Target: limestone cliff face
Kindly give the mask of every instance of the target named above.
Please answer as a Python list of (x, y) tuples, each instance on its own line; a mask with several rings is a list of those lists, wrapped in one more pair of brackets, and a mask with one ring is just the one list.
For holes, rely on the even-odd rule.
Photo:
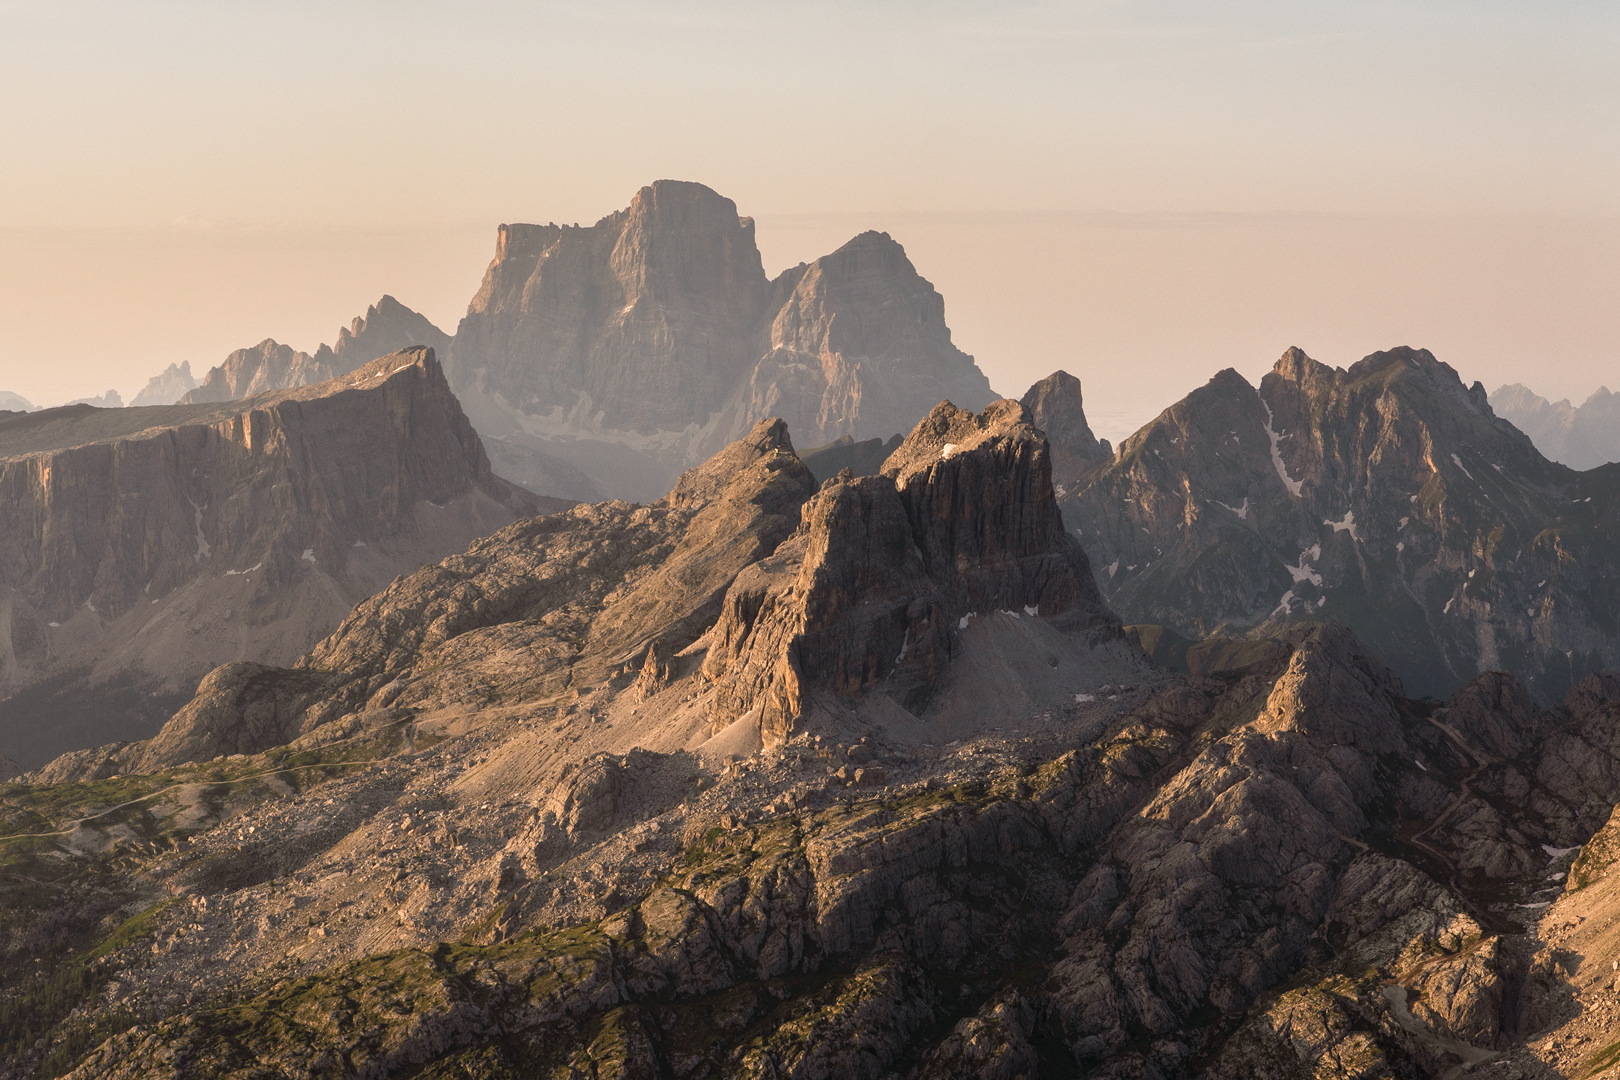
[(944, 318), (944, 298), (917, 272), (900, 245), (886, 233), (865, 232), (831, 254), (784, 272), (772, 285), (770, 326), (761, 357), (749, 375), (744, 409), (747, 416), (781, 415), (803, 445), (820, 445), (844, 436), (867, 437), (912, 427), (923, 409), (944, 398), (977, 409), (993, 398), (988, 381), (970, 357), (955, 347)]
[(130, 668), (171, 683), (227, 659), (290, 660), (333, 627), (350, 605), (396, 574), (532, 509), (533, 500), (493, 477), (476, 435), (451, 394), (431, 349), (419, 348), (384, 357), (339, 380), (225, 405), (186, 405), (108, 410), (79, 405), (0, 420), (0, 685), (11, 687), (82, 666), (104, 675)]
[(913, 712), (925, 712), (957, 649), (956, 638), (974, 616), (1009, 610), (1103, 637), (1118, 634), (1118, 626), (1097, 595), (1085, 554), (1065, 533), (1052, 489), (1048, 448), (1021, 404), (1003, 399), (977, 415), (944, 402), (933, 410), (891, 456), (878, 477), (832, 477), (806, 505), (799, 531), (774, 554), (737, 577), (715, 630), (703, 673), (717, 687), (712, 712), (717, 729), (753, 712), (767, 745), (787, 739), (810, 710), (817, 690), (850, 699), (881, 684), (895, 703)]
[[(319, 383), (351, 372), (372, 360), (413, 346), (433, 348), (439, 356), (447, 355), (450, 338), (422, 316), (387, 295), (338, 333), (335, 346), (321, 345), (313, 356), (269, 339), (252, 348), (237, 350), (176, 399), (183, 404), (217, 403)], [(167, 373), (153, 379), (144, 396), (161, 383), (165, 388), (176, 381)], [(167, 400), (136, 401), (142, 404), (168, 404)], [(183, 377), (190, 382), (189, 365)]]
[(1398, 349), (1370, 356), (1347, 370), (1330, 368), (1292, 348), (1255, 389), (1234, 371), (1223, 372), (1127, 440), (1114, 460), (1061, 500), (1068, 524), (1089, 551), (1102, 592), (1128, 623), (1163, 623), (1195, 636), (1304, 619), (1338, 620), (1383, 653), (1416, 692), (1442, 694), (1487, 669), (1515, 671), (1542, 700), (1556, 700), (1586, 673), (1620, 663), (1620, 552), (1614, 527), (1620, 516), (1620, 466), (1577, 473), (1545, 459), (1522, 433), (1493, 414), (1481, 387), (1465, 388), (1452, 369), (1422, 350)]
[(495, 258), (458, 331), (448, 367), (453, 384), (483, 436), (566, 460), (606, 495), (650, 501), (664, 494), (679, 472), (704, 460), (761, 419), (782, 416), (801, 445), (819, 445), (844, 435), (884, 437), (908, 428), (944, 397), (979, 408), (994, 396), (972, 359), (952, 346), (939, 296), (886, 234), (866, 233), (817, 262), (788, 270), (773, 284), (764, 275), (751, 219), (739, 217), (734, 203), (700, 184), (665, 180), (640, 190), (629, 207), (590, 226), (501, 225)]

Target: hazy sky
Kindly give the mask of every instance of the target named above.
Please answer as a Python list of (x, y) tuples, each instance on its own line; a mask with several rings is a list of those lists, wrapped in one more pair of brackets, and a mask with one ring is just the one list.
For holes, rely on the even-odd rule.
[(189, 360), (197, 373), (265, 335), (311, 350), (386, 291), (452, 331), (493, 250), (494, 225), (504, 221), (594, 221), (659, 176), (703, 181), (755, 216), (768, 271), (824, 253), (863, 227), (889, 230), (944, 295), (955, 337), (1007, 394), (1060, 365), (1082, 377), (1101, 432), (1116, 438), (1225, 365), (1256, 378), (1290, 344), (1337, 365), (1395, 344), (1427, 345), (1472, 381), (1522, 381), (1555, 398), (1620, 384), (1620, 11), (1613, 2), (1323, 3), (622, 3), (70, 3), (0, 3), (0, 385), (45, 405), (115, 387), (128, 396), (169, 361)]

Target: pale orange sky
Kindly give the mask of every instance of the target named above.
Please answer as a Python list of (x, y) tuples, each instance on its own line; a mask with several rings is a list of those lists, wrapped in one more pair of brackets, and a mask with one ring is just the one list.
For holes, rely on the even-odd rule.
[(127, 397), (170, 361), (189, 360), (197, 373), (266, 335), (309, 350), (387, 291), (452, 332), (490, 256), (499, 221), (594, 221), (659, 176), (705, 181), (755, 217), (768, 271), (824, 253), (864, 227), (889, 230), (944, 295), (955, 336), (1006, 394), (1061, 365), (1082, 378), (1099, 433), (1116, 439), (1225, 365), (1256, 378), (1290, 344), (1337, 365), (1398, 343), (1429, 347), (1471, 381), (1522, 381), (1554, 399), (1620, 381), (1620, 13), (1600, 3), (923, 3), (283, 3), (259, 7), (163, 1), (137, 5), (0, 3), (0, 387), (45, 405), (115, 387)]

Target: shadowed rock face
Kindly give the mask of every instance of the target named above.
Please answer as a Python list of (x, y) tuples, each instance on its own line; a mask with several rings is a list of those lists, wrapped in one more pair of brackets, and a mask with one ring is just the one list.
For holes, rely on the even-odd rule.
[(1098, 598), (1083, 550), (1064, 532), (1052, 491), (1048, 448), (1019, 403), (1003, 399), (977, 415), (942, 402), (890, 456), (878, 477), (832, 477), (805, 507), (799, 531), (772, 556), (745, 571), (728, 595), (703, 672), (717, 687), (713, 716), (717, 729), (755, 710), (767, 745), (787, 739), (809, 710), (814, 690), (849, 698), (882, 683), (896, 702), (915, 713), (924, 711), (953, 655), (953, 636), (970, 615), (1008, 609), (1049, 619), (1064, 627), (1118, 636), (1119, 628)]
[(1054, 483), (1061, 488), (1072, 486), (1081, 476), (1112, 456), (1112, 449), (1106, 440), (1099, 441), (1094, 435), (1085, 417), (1081, 384), (1077, 378), (1060, 370), (1032, 385), (1021, 400), (1030, 413), (1034, 426), (1046, 433), (1052, 454)]
[(906, 429), (944, 396), (978, 408), (993, 398), (987, 381), (968, 356), (952, 345), (940, 297), (887, 234), (866, 232), (830, 255), (785, 271), (774, 283), (764, 277), (751, 219), (738, 217), (735, 204), (702, 185), (665, 180), (640, 190), (629, 207), (590, 226), (501, 225), (495, 258), (458, 331), (448, 371), (483, 436), (567, 460), (608, 496), (652, 500), (664, 492), (680, 470), (702, 461), (762, 418), (783, 417), (801, 445), (817, 446), (847, 434), (862, 439)]
[(233, 658), (288, 661), (332, 628), (350, 604), (394, 575), (536, 507), (533, 498), (492, 477), (477, 437), (451, 395), (431, 350), (420, 348), (385, 357), (338, 381), (233, 403), (102, 410), (80, 405), (0, 420), (0, 686), (13, 687), (82, 666), (101, 678), (128, 669), (171, 683)]
[(1398, 349), (1370, 356), (1347, 370), (1326, 367), (1296, 349), (1285, 354), (1256, 390), (1234, 371), (1224, 371), (1127, 440), (1116, 458), (1060, 499), (1068, 524), (1091, 554), (1099, 586), (1127, 623), (1166, 624), (1191, 637), (1324, 617), (1341, 621), (1383, 654), (1416, 693), (1445, 694), (1483, 670), (1512, 670), (1544, 701), (1558, 699), (1588, 672), (1620, 663), (1620, 545), (1620, 466), (1576, 473), (1545, 459), (1516, 428), (1493, 415), (1481, 387), (1465, 388), (1452, 369), (1422, 350)]

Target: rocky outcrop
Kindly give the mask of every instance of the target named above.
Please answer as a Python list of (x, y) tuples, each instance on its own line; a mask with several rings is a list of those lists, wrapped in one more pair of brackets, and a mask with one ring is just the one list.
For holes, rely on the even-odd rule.
[(864, 232), (831, 254), (784, 272), (772, 285), (767, 311), (769, 326), (761, 357), (748, 376), (743, 415), (781, 415), (801, 440), (816, 446), (842, 436), (862, 437), (909, 429), (923, 412), (941, 399), (960, 401), (973, 410), (993, 399), (988, 381), (970, 357), (955, 347), (944, 319), (944, 299), (916, 271), (901, 246), (886, 233)]
[(832, 255), (766, 280), (750, 220), (738, 217), (735, 204), (702, 185), (665, 180), (640, 190), (629, 207), (588, 226), (501, 225), (494, 260), (458, 331), (449, 368), (453, 384), (485, 439), (507, 441), (568, 461), (607, 496), (651, 500), (665, 492), (680, 470), (702, 461), (762, 418), (784, 417), (801, 444), (819, 445), (846, 434), (861, 439), (906, 429), (944, 396), (978, 408), (994, 396), (970, 357), (952, 346), (941, 299), (887, 234), (865, 233)]
[[(252, 348), (235, 351), (178, 399), (183, 404), (224, 402), (276, 391), (317, 384), (347, 374), (376, 359), (404, 349), (420, 346), (431, 348), (441, 357), (448, 355), (450, 338), (424, 317), (386, 295), (347, 327), (340, 329), (335, 345), (322, 344), (313, 356), (269, 339)], [(170, 371), (153, 379), (148, 391), (171, 375), (173, 364)], [(162, 401), (137, 402), (144, 404), (168, 404)], [(184, 379), (191, 379), (188, 365)]]
[(82, 405), (33, 413), (0, 422), (0, 621), (0, 684), (10, 688), (81, 668), (92, 681), (131, 669), (159, 685), (197, 677), (216, 663), (237, 659), (288, 662), (333, 628), (352, 604), (393, 577), (539, 507), (532, 497), (492, 477), (479, 441), (451, 395), (432, 351), (420, 348), (387, 356), (339, 380), (222, 406), (194, 405), (101, 410)]
[(191, 371), (189, 361), (184, 361), (179, 364), (172, 363), (160, 374), (151, 378), (145, 388), (140, 391), (130, 403), (132, 407), (170, 405), (178, 402), (198, 385)]
[(800, 530), (769, 559), (747, 569), (728, 593), (703, 672), (717, 687), (713, 713), (716, 730), (753, 713), (767, 746), (783, 741), (809, 712), (815, 691), (851, 698), (880, 685), (902, 708), (924, 713), (955, 653), (954, 638), (973, 615), (1009, 609), (1093, 634), (1119, 636), (1120, 630), (1097, 596), (1084, 552), (1065, 533), (1052, 491), (1049, 452), (1022, 404), (1003, 399), (977, 415), (942, 402), (887, 459), (881, 475), (857, 478), (845, 473), (828, 480), (804, 508)]
[(1613, 524), (1620, 513), (1620, 466), (1576, 473), (1543, 457), (1523, 434), (1493, 414), (1481, 386), (1465, 387), (1452, 369), (1422, 350), (1398, 349), (1370, 356), (1347, 370), (1326, 367), (1294, 348), (1255, 389), (1233, 370), (1223, 372), (1124, 442), (1114, 459), (1060, 499), (1067, 522), (1088, 548), (1102, 593), (1128, 623), (1167, 625), (1192, 639), (1303, 620), (1338, 619), (1383, 654), (1416, 693), (1445, 694), (1484, 670), (1512, 671), (1544, 702), (1558, 700), (1588, 672), (1620, 664), (1620, 574)]
[(1061, 490), (1071, 487), (1085, 474), (1112, 456), (1112, 446), (1105, 440), (1098, 440), (1090, 428), (1084, 413), (1082, 388), (1079, 380), (1065, 371), (1060, 370), (1032, 385), (1022, 399), (1022, 403), (1030, 412), (1034, 425), (1046, 433), (1052, 454), (1054, 483)]
[(74, 399), (66, 403), (67, 406), (80, 405), (88, 405), (93, 407), (106, 409), (123, 408), (124, 404), (121, 397), (116, 390), (109, 389), (103, 395)]
[(1574, 406), (1566, 399), (1553, 404), (1520, 383), (1503, 386), (1489, 395), (1493, 412), (1527, 434), (1545, 457), (1578, 470), (1585, 470), (1620, 461), (1620, 395), (1602, 386), (1580, 406)]

